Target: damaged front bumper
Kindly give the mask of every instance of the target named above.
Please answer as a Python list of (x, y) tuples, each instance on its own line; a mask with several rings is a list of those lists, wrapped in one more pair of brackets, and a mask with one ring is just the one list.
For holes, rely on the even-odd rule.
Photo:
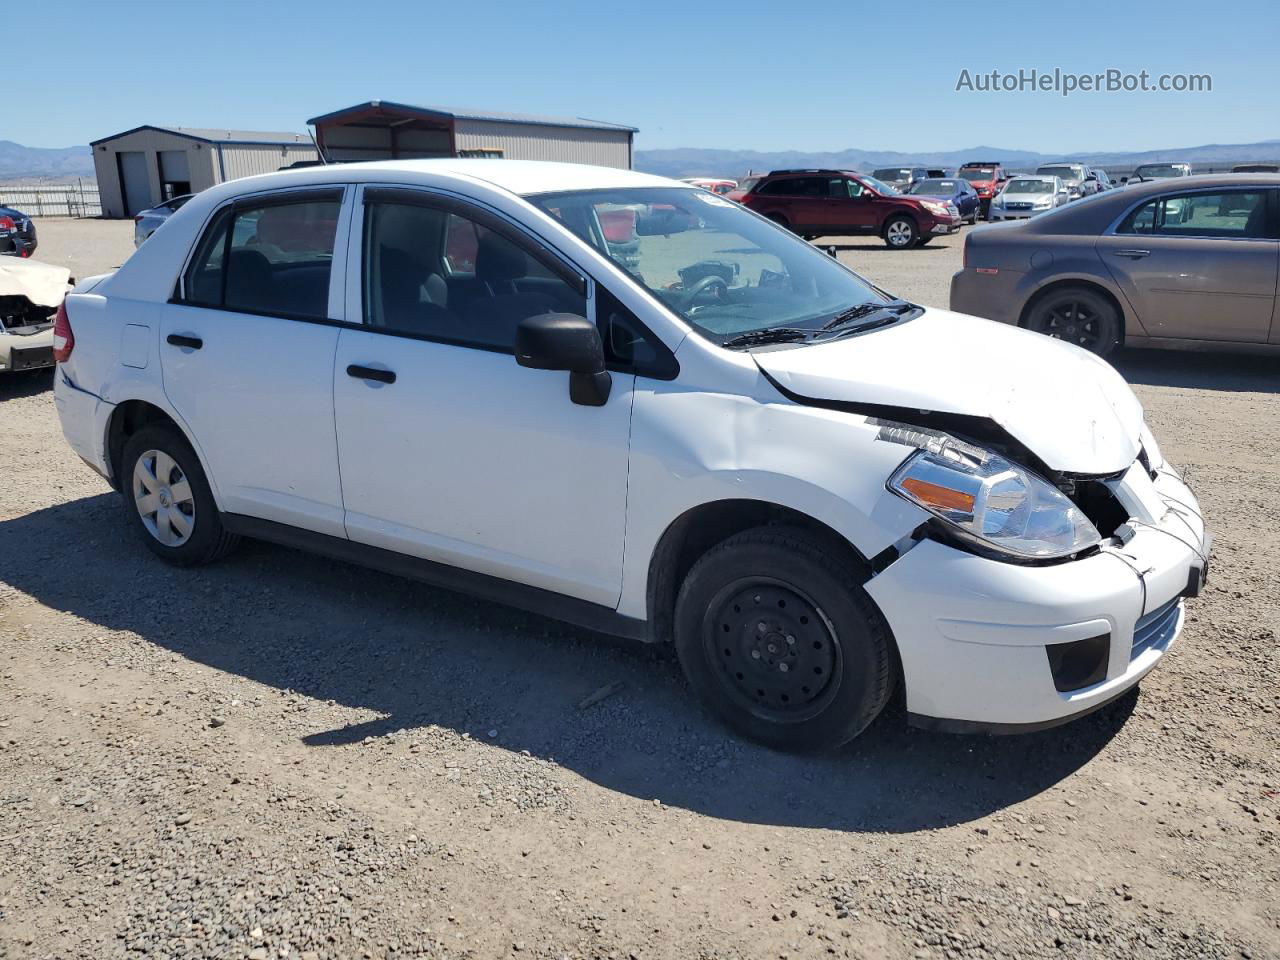
[(1058, 725), (1103, 706), (1132, 687), (1156, 665), (1179, 636), (1184, 622), (1183, 598), (1197, 594), (1207, 573), (1210, 543), (1196, 498), (1170, 467), (1162, 466), (1155, 477), (1137, 462), (1111, 488), (1132, 519), (1099, 552), (1079, 560), (1042, 566), (1024, 566), (978, 556), (930, 539), (921, 540), (865, 585), (892, 628), (901, 655), (909, 717), (916, 725), (959, 732), (1018, 732)]

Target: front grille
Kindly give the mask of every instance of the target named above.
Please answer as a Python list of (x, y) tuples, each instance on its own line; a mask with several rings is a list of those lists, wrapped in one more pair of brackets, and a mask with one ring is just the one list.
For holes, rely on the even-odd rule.
[(1131, 651), (1131, 661), (1150, 649), (1166, 647), (1171, 640), (1177, 627), (1181, 611), (1181, 597), (1176, 597), (1143, 617), (1136, 623)]

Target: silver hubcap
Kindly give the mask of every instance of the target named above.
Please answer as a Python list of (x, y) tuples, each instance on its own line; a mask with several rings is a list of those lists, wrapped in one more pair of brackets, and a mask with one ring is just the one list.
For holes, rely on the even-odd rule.
[(891, 243), (895, 245), (903, 245), (909, 241), (911, 230), (909, 225), (902, 221), (898, 221), (891, 224), (888, 229), (888, 237)]
[(195, 504), (190, 485), (182, 470), (173, 458), (162, 451), (148, 450), (137, 460), (133, 475), (133, 491), (136, 507), (145, 529), (162, 544), (172, 547), (181, 546), (189, 539), (194, 529)]

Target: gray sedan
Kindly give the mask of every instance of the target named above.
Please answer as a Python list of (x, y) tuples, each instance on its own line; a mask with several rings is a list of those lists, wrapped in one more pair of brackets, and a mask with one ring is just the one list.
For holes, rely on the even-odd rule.
[(188, 201), (193, 195), (189, 194), (175, 197), (152, 208), (142, 211), (134, 217), (135, 226), (134, 235), (135, 248), (139, 246), (157, 230), (162, 224)]
[(1280, 175), (1233, 175), (1189, 177), (1141, 183), (1124, 190), (1108, 191), (1024, 221), (978, 228), (965, 237), (964, 268), (952, 277), (950, 309), (1032, 329), (1106, 356), (1116, 345), (1280, 351), (1280, 320), (1274, 321), (1280, 260)]

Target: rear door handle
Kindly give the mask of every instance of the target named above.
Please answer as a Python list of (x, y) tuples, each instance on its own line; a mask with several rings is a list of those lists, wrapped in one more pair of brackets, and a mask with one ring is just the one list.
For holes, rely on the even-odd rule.
[(1131, 259), (1140, 259), (1149, 256), (1152, 251), (1144, 249), (1119, 249), (1114, 251), (1114, 255)]
[(396, 382), (396, 375), (393, 371), (352, 364), (347, 367), (347, 374), (354, 378), (369, 380), (390, 384)]
[(193, 349), (201, 349), (203, 344), (203, 340), (197, 337), (175, 334), (171, 334), (166, 337), (167, 342), (171, 345)]

